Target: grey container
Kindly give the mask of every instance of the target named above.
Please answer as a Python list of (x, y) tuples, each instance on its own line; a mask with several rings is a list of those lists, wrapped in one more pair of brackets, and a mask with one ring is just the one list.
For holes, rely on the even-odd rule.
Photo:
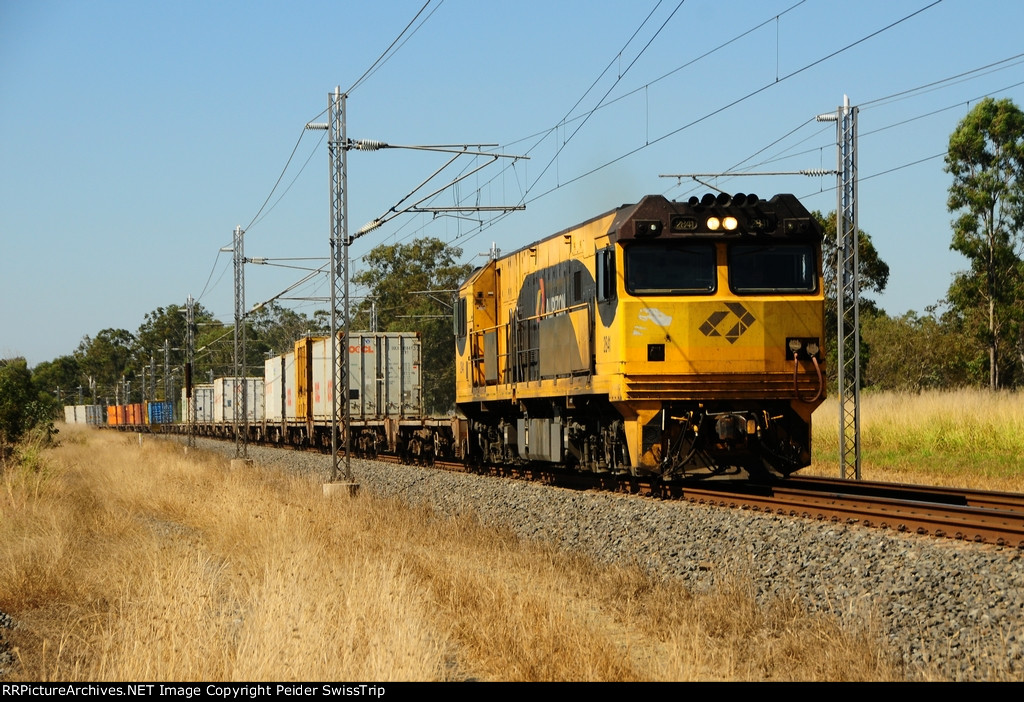
[[(195, 406), (195, 419), (197, 423), (212, 423), (214, 420), (214, 384), (194, 385), (192, 389), (193, 393), (192, 401)], [(182, 411), (181, 422), (188, 422), (188, 402), (186, 396), (184, 387), (181, 392), (181, 405)]]
[(78, 424), (99, 425), (106, 424), (107, 420), (105, 408), (100, 405), (76, 405), (74, 406), (64, 406), (65, 422), (69, 424)]
[[(418, 332), (354, 332), (349, 336), (348, 345), (350, 372), (350, 414), (353, 419), (414, 419), (423, 417), (421, 370), (421, 341)], [(330, 338), (316, 341), (313, 350), (313, 396), (314, 418), (318, 421), (330, 419), (333, 399), (333, 384), (330, 359)], [(339, 336), (338, 351), (342, 351), (345, 341), (343, 336)]]
[(214, 381), (213, 421), (217, 423), (242, 421), (241, 410), (241, 397), (236, 399), (235, 394), (236, 385), (243, 387), (246, 394), (246, 415), (249, 422), (259, 422), (263, 420), (264, 414), (264, 378), (247, 377), (242, 379), (230, 378), (219, 378)]

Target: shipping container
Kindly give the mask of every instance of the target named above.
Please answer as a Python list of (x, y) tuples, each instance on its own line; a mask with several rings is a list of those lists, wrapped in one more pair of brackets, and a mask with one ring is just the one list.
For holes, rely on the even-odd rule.
[(125, 406), (125, 410), (126, 414), (124, 423), (133, 426), (138, 426), (146, 423), (146, 417), (142, 403), (133, 403)]
[(264, 417), (264, 378), (247, 377), (242, 379), (228, 378), (219, 378), (214, 380), (214, 415), (212, 420), (216, 423), (242, 421), (240, 407), (242, 400), (240, 395), (236, 398), (236, 387), (246, 392), (245, 398), (246, 416), (249, 422), (261, 422)]
[(295, 352), (290, 352), (284, 355), (274, 357), (265, 361), (264, 392), (265, 419), (269, 422), (280, 422), (284, 420), (295, 420), (297, 416), (296, 407), (296, 375)]
[[(193, 386), (193, 399), (191, 399), (196, 405), (196, 422), (200, 424), (213, 424), (213, 383), (208, 383), (205, 385), (197, 385)], [(185, 397), (185, 391), (183, 387), (181, 390), (181, 422), (188, 422), (188, 398)]]
[[(314, 412), (313, 402), (314, 398), (314, 367), (318, 362), (314, 358), (314, 347), (326, 341), (331, 337), (305, 337), (296, 341), (294, 347), (295, 369), (296, 409), (296, 418), (302, 422), (313, 420)], [(322, 356), (318, 363), (323, 363)]]
[(106, 421), (106, 408), (102, 405), (85, 405), (86, 423), (90, 425), (103, 425)]
[[(193, 395), (192, 401), (195, 406), (195, 421), (198, 423), (212, 423), (214, 420), (214, 384), (194, 385), (192, 389)], [(181, 392), (181, 422), (188, 422), (188, 417), (189, 401), (183, 388)]]
[[(418, 418), (422, 416), (421, 371), (421, 342), (418, 333), (355, 332), (350, 335), (348, 344), (349, 362), (349, 410), (352, 419)], [(314, 340), (310, 356), (312, 371), (310, 394), (315, 422), (330, 421), (334, 399), (330, 338)], [(338, 353), (343, 350), (344, 337), (339, 337)]]
[(107, 423), (107, 411), (102, 405), (77, 405), (73, 406), (64, 406), (65, 423), (74, 424), (102, 425)]
[(158, 402), (150, 402), (146, 403), (147, 420), (149, 424), (168, 424), (174, 422), (174, 407), (172, 401), (160, 401)]

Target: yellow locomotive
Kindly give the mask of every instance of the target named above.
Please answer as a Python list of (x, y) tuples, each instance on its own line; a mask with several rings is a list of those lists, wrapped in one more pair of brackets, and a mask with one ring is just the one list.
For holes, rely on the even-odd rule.
[(824, 398), (824, 306), (821, 227), (795, 197), (784, 193), (765, 201), (752, 195), (708, 195), (681, 203), (650, 195), (489, 262), (474, 272), (461, 288), (455, 314), (457, 404), (470, 422), (462, 451), (471, 463), (551, 462), (597, 472), (656, 474), (666, 478), (788, 474), (810, 464), (810, 415)]

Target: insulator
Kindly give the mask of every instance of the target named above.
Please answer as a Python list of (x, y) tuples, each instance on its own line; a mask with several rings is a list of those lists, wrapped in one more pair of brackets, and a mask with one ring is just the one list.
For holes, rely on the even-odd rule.
[(379, 219), (376, 219), (364, 225), (355, 235), (358, 236), (365, 234), (378, 228), (383, 225), (383, 221)]
[(369, 140), (358, 140), (354, 142), (354, 144), (357, 150), (371, 151), (385, 148), (389, 145), (383, 141)]

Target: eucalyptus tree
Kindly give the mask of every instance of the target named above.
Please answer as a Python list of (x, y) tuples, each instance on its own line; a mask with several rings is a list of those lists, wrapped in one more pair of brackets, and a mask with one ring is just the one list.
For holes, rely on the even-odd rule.
[[(822, 253), (823, 259), (823, 274), (825, 285), (825, 309), (827, 370), (830, 381), (835, 381), (837, 373), (837, 335), (838, 318), (836, 267), (837, 252), (836, 237), (836, 218), (834, 210), (826, 216), (817, 210), (813, 214), (824, 230)], [(862, 324), (866, 316), (880, 313), (874, 300), (867, 295), (883, 292), (887, 285), (890, 272), (889, 266), (878, 253), (869, 234), (858, 228), (858, 270), (860, 291), (863, 296), (860, 301)], [(870, 346), (868, 340), (862, 337), (861, 346), (861, 364), (865, 371), (870, 360)], [(861, 374), (864, 379), (869, 377), (866, 372)]]
[[(986, 98), (977, 104), (958, 125), (950, 137), (945, 169), (954, 179), (949, 189), (948, 210), (957, 217), (952, 221), (953, 235), (950, 248), (964, 255), (970, 261), (970, 270), (957, 275), (949, 290), (949, 299), (973, 325), (977, 336), (983, 340), (988, 352), (988, 385), (994, 390), (1011, 380), (1015, 366), (1019, 377), (1024, 364), (1024, 266), (1022, 260), (1024, 213), (1024, 113), (1009, 99), (997, 100)], [(1017, 350), (1015, 354), (1003, 354), (1007, 348)]]
[(472, 265), (457, 263), (463, 251), (435, 238), (414, 239), (410, 244), (381, 245), (371, 250), (363, 259), (366, 268), (353, 277), (353, 282), (369, 288), (369, 296), (359, 304), (353, 317), (353, 329), (369, 329), (371, 308), (376, 310), (378, 330), (391, 331), (421, 331), (424, 407), (429, 411), (445, 411), (454, 406), (455, 388), (454, 362), (455, 358), (452, 318), (452, 305), (456, 290), (472, 270)]

